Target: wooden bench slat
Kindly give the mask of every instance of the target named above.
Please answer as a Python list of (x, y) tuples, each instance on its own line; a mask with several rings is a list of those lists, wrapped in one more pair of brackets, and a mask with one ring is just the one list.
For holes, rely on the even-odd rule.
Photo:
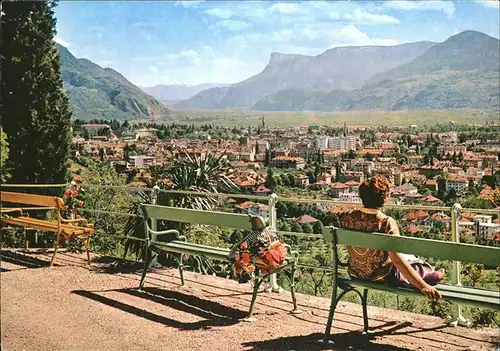
[(335, 229), (337, 237), (338, 244), (384, 250), (388, 251), (419, 255), (426, 257), (434, 257), (449, 260), (469, 262), (492, 266), (496, 266), (500, 265), (500, 248), (442, 241), (436, 240), (406, 237), (377, 233), (370, 233), (329, 227), (325, 227), (323, 234), (325, 240), (329, 242), (333, 242), (333, 232)]
[(58, 208), (63, 206), (64, 202), (61, 198), (53, 196), (47, 196), (41, 195), (2, 191), (0, 194), (0, 201), (2, 202), (20, 204), (25, 204), (41, 206), (50, 207), (54, 207)]
[(147, 217), (159, 220), (166, 220), (186, 223), (210, 225), (221, 227), (252, 230), (252, 227), (250, 217), (244, 214), (228, 213), (215, 211), (206, 211), (155, 205), (148, 205), (144, 204), (143, 209)]
[[(8, 224), (26, 227), (31, 227), (35, 229), (57, 232), (58, 230), (58, 225), (56, 221), (48, 221), (36, 219), (28, 217), (12, 217), (8, 218), (2, 218), (1, 221)], [(79, 235), (94, 231), (93, 229), (84, 227), (72, 226), (64, 224), (60, 226), (64, 233), (71, 235)]]

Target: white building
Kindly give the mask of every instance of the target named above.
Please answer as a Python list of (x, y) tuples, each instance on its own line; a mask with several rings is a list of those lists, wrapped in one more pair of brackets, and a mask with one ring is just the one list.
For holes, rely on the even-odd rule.
[(138, 155), (140, 156), (129, 156), (129, 161), (132, 167), (140, 168), (152, 166), (155, 162), (156, 158), (152, 156)]
[(494, 223), (482, 223), (476, 222), (476, 236), (479, 238), (483, 239), (492, 240), (498, 232), (499, 234), (500, 232), (500, 224)]
[(328, 141), (329, 137), (327, 136), (321, 136), (317, 138), (316, 139), (316, 147), (321, 149), (325, 149), (328, 148)]
[(147, 138), (156, 138), (156, 134), (157, 130), (153, 128), (148, 129), (147, 128), (141, 129), (136, 132), (136, 139), (142, 138), (140, 139)]
[(467, 191), (469, 187), (469, 183), (467, 179), (465, 178), (456, 178), (452, 179), (447, 179), (445, 185), (445, 190), (448, 192), (453, 189), (456, 193), (457, 194), (462, 194)]
[(339, 194), (339, 201), (349, 203), (362, 203), (362, 201), (360, 197), (359, 198), (359, 193), (353, 192), (346, 192), (348, 193), (343, 193)]
[(492, 221), (492, 216), (488, 215), (477, 215), (472, 218), (474, 222), (474, 228), (476, 235), (478, 238), (491, 240), (498, 233), (500, 233), (500, 224), (494, 223)]
[(316, 146), (319, 148), (325, 148), (335, 150), (349, 151), (350, 150), (356, 150), (356, 140), (355, 136), (349, 135), (345, 136), (341, 136), (335, 137), (323, 136), (316, 138)]

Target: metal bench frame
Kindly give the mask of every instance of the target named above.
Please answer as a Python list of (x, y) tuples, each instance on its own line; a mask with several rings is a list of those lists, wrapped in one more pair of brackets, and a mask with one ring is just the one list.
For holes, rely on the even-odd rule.
[[(356, 292), (361, 299), (363, 314), (363, 333), (368, 333), (368, 322), (367, 299), (369, 289), (380, 290), (402, 295), (422, 296), (420, 292), (415, 289), (374, 282), (360, 280), (341, 276), (344, 272), (339, 269), (347, 267), (346, 263), (340, 261), (338, 250), (340, 245), (358, 246), (395, 252), (409, 253), (437, 257), (442, 259), (466, 261), (494, 266), (500, 265), (500, 248), (480, 246), (451, 242), (395, 236), (378, 233), (369, 233), (358, 231), (341, 229), (333, 227), (325, 227), (323, 234), (325, 241), (333, 243), (333, 264), (332, 293), (330, 309), (324, 337), (322, 342), (329, 343), (335, 310), (342, 297), (349, 292)], [(441, 292), (444, 300), (457, 304), (500, 310), (500, 291), (489, 290), (442, 284), (438, 284), (436, 288)], [(338, 288), (343, 291), (337, 296)]]
[[(154, 231), (150, 227), (147, 219), (161, 219), (173, 221), (186, 222), (189, 217), (189, 223), (214, 225), (245, 229), (251, 229), (251, 217), (245, 215), (220, 212), (210, 212), (187, 209), (175, 208), (166, 206), (150, 205), (142, 204), (146, 237), (144, 256), (144, 267), (140, 283), (139, 290), (143, 289), (147, 272), (150, 264), (161, 251), (170, 253), (177, 263), (182, 287), (185, 282), (183, 272), (183, 255), (190, 255), (199, 258), (213, 259), (228, 262), (230, 249), (222, 248), (187, 242), (186, 237), (181, 235), (177, 230)], [(285, 263), (268, 274), (255, 277), (253, 281), (253, 290), (251, 303), (246, 320), (252, 320), (256, 300), (261, 284), (272, 274), (278, 273), (289, 269), (291, 277), (290, 282), (290, 290), (293, 306), (292, 313), (299, 313), (295, 293), (295, 282), (294, 278), (299, 256), (298, 251), (293, 251), (289, 245), (285, 245), (287, 249), (287, 258)], [(160, 241), (158, 236), (168, 236), (166, 241)], [(219, 223), (214, 223), (214, 216), (219, 216)]]

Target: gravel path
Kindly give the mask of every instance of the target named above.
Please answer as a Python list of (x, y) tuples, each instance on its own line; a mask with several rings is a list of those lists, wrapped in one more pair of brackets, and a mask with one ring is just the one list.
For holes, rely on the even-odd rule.
[(3, 350), (199, 350), (209, 351), (214, 350), (385, 350), (495, 350), (500, 338), (500, 330), (490, 328), (472, 329), (444, 327), (442, 319), (373, 307), (369, 307), (370, 325), (374, 333), (369, 337), (361, 336), (362, 322), (360, 305), (342, 303), (336, 315), (334, 345), (327, 347), (315, 342), (321, 338), (328, 312), (329, 300), (299, 294), (298, 300), (303, 313), (298, 315), (288, 314), (291, 307), (289, 294), (262, 293), (257, 300), (255, 323), (239, 322), (247, 311), (251, 295), (249, 286), (216, 277), (186, 272), (186, 287), (179, 287), (178, 270), (160, 269), (148, 274), (145, 293), (136, 291), (140, 277), (140, 267), (114, 269), (105, 259), (96, 257), (91, 269), (85, 267), (83, 255), (61, 253), (56, 260), (58, 266), (46, 267), (51, 256), (41, 252), (23, 253), (3, 250), (1, 256), (1, 333)]

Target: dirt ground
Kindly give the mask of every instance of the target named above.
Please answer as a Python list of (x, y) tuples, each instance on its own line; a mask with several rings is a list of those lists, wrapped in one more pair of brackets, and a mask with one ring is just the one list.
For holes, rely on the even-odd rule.
[(441, 319), (391, 310), (369, 307), (371, 336), (362, 336), (362, 316), (360, 305), (342, 302), (335, 318), (333, 333), (334, 344), (326, 346), (317, 342), (324, 331), (329, 305), (329, 299), (298, 295), (301, 314), (290, 314), (291, 299), (288, 293), (260, 293), (256, 304), (255, 322), (243, 322), (238, 319), (245, 316), (251, 296), (250, 286), (221, 278), (186, 272), (186, 287), (179, 287), (178, 271), (174, 269), (159, 269), (147, 275), (145, 292), (137, 291), (141, 270), (140, 266), (116, 267), (108, 258), (94, 257), (91, 269), (85, 266), (84, 256), (66, 253), (59, 254), (54, 267), (47, 267), (50, 255), (42, 252), (25, 252), (2, 250), (1, 255), (1, 333), (3, 350), (142, 350), (231, 350), (424, 350), (498, 350), (500, 329), (446, 327)]

